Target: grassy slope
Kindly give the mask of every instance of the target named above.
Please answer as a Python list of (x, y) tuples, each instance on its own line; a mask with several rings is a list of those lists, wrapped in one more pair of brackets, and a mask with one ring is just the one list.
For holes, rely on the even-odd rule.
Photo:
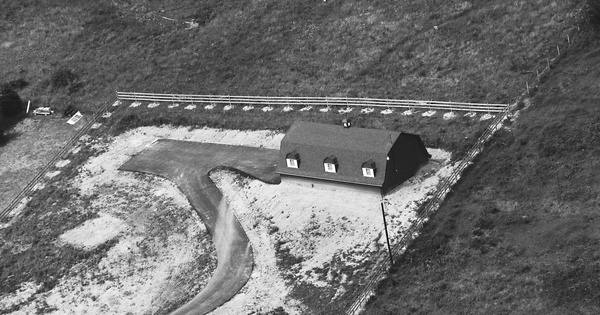
[(411, 313), (444, 314), (460, 313), (493, 314), (517, 313), (528, 314), (600, 314), (600, 212), (599, 185), (600, 128), (599, 87), (600, 37), (596, 37), (574, 47), (543, 83), (530, 108), (526, 109), (510, 131), (502, 130), (455, 189), (452, 195), (426, 225), (421, 235), (397, 264), (393, 273), (380, 287), (365, 314), (404, 314)]
[[(22, 77), (34, 83), (22, 93), (40, 103), (61, 107), (70, 103), (90, 109), (119, 90), (216, 94), (357, 96), (465, 101), (510, 102), (524, 89), (526, 79), (532, 80), (535, 67), (557, 43), (564, 44), (575, 10), (570, 1), (554, 2), (543, 0), (509, 3), (500, 0), (484, 1), (433, 0), (375, 1), (307, 0), (229, 1), (114, 1), (70, 1), (13, 0), (4, 5), (0, 41), (13, 43), (0, 56), (0, 76), (8, 80)], [(52, 86), (51, 75), (61, 68), (69, 69), (78, 76), (80, 85), (72, 90)], [(179, 18), (205, 17), (206, 25), (187, 31), (184, 25), (161, 18), (158, 14)]]
[[(140, 1), (4, 0), (0, 18), (0, 81), (24, 78), (32, 84), (20, 92), (23, 99), (33, 99), (37, 105), (50, 105), (60, 108), (72, 104), (89, 111), (111, 97), (115, 90), (219, 94), (356, 96), (471, 101), (510, 102), (523, 91), (525, 81), (535, 79), (535, 68), (542, 68), (543, 58), (560, 43), (564, 44), (567, 31), (572, 31), (577, 1), (538, 0), (511, 2), (497, 0), (455, 1), (429, 0), (382, 1), (301, 0), (229, 1), (154, 0)], [(78, 253), (69, 253), (60, 261), (46, 264), (62, 268), (25, 275), (19, 281), (39, 280), (62, 276), (76, 260)], [(11, 234), (26, 247), (47, 238), (52, 239), (62, 230), (75, 225), (85, 218), (78, 218), (74, 222), (54, 228), (50, 234), (28, 235), (26, 230), (15, 228)], [(185, 25), (163, 19), (154, 12), (177, 18), (201, 17), (206, 23), (197, 29), (185, 30)], [(51, 76), (62, 68), (68, 69), (79, 77), (69, 87), (57, 86)], [(219, 125), (222, 116), (180, 121), (187, 125), (206, 124)], [(243, 112), (220, 125), (229, 128), (243, 125)], [(61, 200), (60, 189), (40, 205), (39, 209)], [(280, 129), (286, 124), (263, 122), (265, 127)], [(34, 264), (44, 264), (44, 256), (35, 256)], [(391, 120), (378, 127), (396, 126), (399, 122)], [(155, 122), (151, 113), (140, 124)], [(255, 117), (250, 128), (257, 128), (261, 117)], [(37, 214), (33, 211), (28, 223), (34, 225)], [(312, 296), (299, 296), (307, 300), (316, 299), (319, 291)], [(445, 137), (432, 137), (432, 143), (443, 141)], [(511, 208), (511, 198), (500, 204)], [(35, 251), (24, 251), (20, 257), (27, 257)], [(32, 270), (26, 262), (17, 268)], [(376, 124), (376, 118), (370, 118), (366, 125)], [(10, 284), (11, 289), (19, 283), (13, 279)], [(54, 282), (48, 281), (45, 288), (50, 289)], [(0, 257), (6, 264), (10, 255)], [(7, 286), (0, 288), (5, 292), (11, 291)]]

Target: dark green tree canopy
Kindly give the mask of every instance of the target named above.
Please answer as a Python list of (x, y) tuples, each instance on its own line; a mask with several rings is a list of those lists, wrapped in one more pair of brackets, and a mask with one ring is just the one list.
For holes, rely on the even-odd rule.
[(22, 101), (17, 92), (16, 92), (10, 88), (4, 87), (0, 92), (0, 116), (7, 118), (13, 117), (17, 116), (21, 114), (25, 111), (25, 107)]

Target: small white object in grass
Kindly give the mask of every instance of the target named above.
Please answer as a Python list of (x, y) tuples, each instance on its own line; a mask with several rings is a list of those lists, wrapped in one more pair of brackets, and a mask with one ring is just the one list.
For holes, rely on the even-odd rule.
[(123, 103), (119, 100), (116, 100), (112, 105), (114, 107), (119, 106)]
[(389, 108), (384, 110), (383, 111), (382, 109), (381, 114), (386, 115), (392, 114), (394, 111), (393, 109)]
[(133, 108), (137, 107), (141, 105), (141, 102), (137, 101), (135, 101), (131, 103), (130, 107), (134, 107)]
[(488, 113), (485, 114), (480, 117), (480, 121), (483, 121), (491, 119), (495, 117), (496, 116)]
[(99, 123), (94, 123), (91, 127), (91, 129), (96, 129), (101, 128), (99, 127), (103, 124)]
[(330, 109), (329, 105), (328, 107), (322, 108), (318, 110), (321, 112), (328, 112)]
[(476, 116), (476, 113), (474, 112), (469, 112), (465, 114), (464, 117), (468, 117), (472, 118)]
[(457, 115), (453, 112), (448, 112), (444, 114), (443, 117), (444, 120), (450, 120), (456, 118)]
[(265, 106), (267, 107), (263, 107), (262, 110), (264, 112), (269, 112), (273, 110), (273, 107), (269, 106)]
[(228, 111), (233, 109), (234, 107), (234, 105), (226, 105), (223, 109), (224, 111)]
[(306, 106), (300, 109), (299, 111), (308, 111), (312, 109), (313, 107), (309, 105), (310, 106)]
[(58, 171), (51, 172), (47, 172), (45, 175), (45, 177), (50, 178), (52, 178), (60, 174), (60, 171), (56, 170)]
[(282, 110), (283, 112), (287, 112), (295, 110), (292, 108), (294, 107), (287, 105), (289, 106), (285, 106)]
[(148, 108), (154, 108), (159, 106), (160, 104), (157, 102), (153, 102), (148, 104)]
[(104, 113), (103, 113), (101, 117), (104, 118), (108, 118), (112, 116), (112, 112), (106, 112)]
[(179, 104), (177, 103), (173, 103), (175, 104), (168, 105), (169, 110), (170, 109), (174, 108), (179, 107)]
[(190, 110), (194, 110), (196, 107), (196, 105), (191, 104), (187, 106), (183, 109)]
[(408, 116), (413, 114), (415, 112), (411, 109), (407, 109), (409, 110), (405, 110), (402, 114), (405, 116)]
[(69, 124), (73, 125), (77, 123), (83, 116), (79, 111), (73, 115), (67, 122)]
[(243, 107), (243, 111), (249, 111), (253, 109), (254, 109), (254, 107), (250, 105), (247, 105)]
[(344, 114), (352, 112), (353, 109), (350, 107), (345, 107), (347, 108), (343, 108), (337, 111), (340, 112), (338, 113)]
[(37, 182), (39, 183), (36, 183), (32, 189), (34, 191), (40, 190), (44, 188), (45, 186), (46, 185), (42, 182)]
[(365, 114), (369, 114), (373, 112), (374, 112), (374, 108), (365, 108), (361, 110), (361, 113)]
[(424, 117), (430, 117), (434, 115), (435, 115), (436, 111), (434, 110), (429, 110), (425, 112), (421, 115)]
[(215, 105), (216, 104), (212, 104), (212, 103), (210, 104), (205, 106), (204, 109), (206, 110), (210, 110), (214, 109)]
[(55, 165), (57, 168), (61, 168), (69, 164), (71, 161), (67, 159), (63, 160), (61, 160), (56, 163)]
[(186, 30), (191, 30), (189, 29), (197, 28), (199, 25), (200, 24), (194, 21), (185, 21), (184, 23), (187, 25)]

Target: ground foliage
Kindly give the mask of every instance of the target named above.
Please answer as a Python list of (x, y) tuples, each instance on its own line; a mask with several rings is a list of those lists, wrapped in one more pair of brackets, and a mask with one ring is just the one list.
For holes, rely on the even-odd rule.
[[(71, 104), (90, 113), (113, 95), (115, 90), (208, 94), (310, 96), (345, 96), (492, 102), (512, 102), (524, 89), (525, 81), (534, 82), (537, 68), (541, 70), (558, 45), (565, 45), (566, 32), (574, 32), (583, 1), (437, 1), (286, 0), (248, 1), (178, 1), (4, 0), (0, 14), (0, 78), (33, 82), (19, 92), (41, 106), (52, 106), (61, 111)], [(598, 314), (598, 261), (597, 200), (598, 136), (597, 81), (598, 46), (591, 35), (586, 46), (582, 46), (543, 82), (532, 107), (526, 110), (512, 131), (501, 131), (486, 153), (466, 175), (444, 206), (425, 228), (423, 234), (394, 268), (396, 272), (381, 285), (370, 305), (366, 313), (400, 314), (410, 312), (436, 313), (536, 311), (562, 313), (575, 309)], [(54, 245), (43, 240), (54, 238), (69, 226), (75, 226), (86, 218), (66, 217), (60, 228), (42, 229), (36, 212), (26, 212), (25, 225), (3, 231), (2, 276), (3, 292), (9, 292), (19, 284), (11, 279), (22, 271), (19, 281), (38, 280), (52, 286), (52, 280), (66, 273), (80, 253), (48, 254)], [(267, 125), (264, 116), (209, 114), (193, 119), (184, 115), (164, 116), (147, 113), (128, 113), (119, 119), (114, 130), (122, 131), (133, 126), (168, 123), (260, 129)], [(64, 86), (52, 76), (67, 68), (75, 77)], [(440, 134), (431, 129), (427, 144), (446, 143)], [(268, 127), (283, 130), (291, 122), (283, 118)], [(378, 124), (387, 128), (407, 130), (392, 120)], [(364, 126), (378, 127), (377, 118), (365, 118)], [(18, 265), (11, 264), (9, 252), (20, 256)], [(38, 207), (54, 206), (50, 197)], [(86, 259), (102, 257), (102, 250)], [(196, 19), (198, 27), (184, 23)], [(59, 263), (45, 257), (62, 257)]]
[[(579, 3), (575, 1), (438, 1), (291, 0), (245, 1), (238, 0), (218, 1), (149, 1), (63, 0), (50, 2), (38, 0), (20, 1), (4, 1), (0, 26), (5, 47), (0, 58), (0, 77), (11, 79), (23, 78), (33, 83), (24, 90), (26, 96), (42, 106), (50, 105), (58, 108), (73, 104), (90, 111), (119, 90), (177, 93), (240, 95), (338, 96), (510, 103), (524, 89), (526, 80), (532, 81), (547, 55), (566, 42), (566, 32), (571, 30)], [(60, 88), (66, 83), (73, 88)]]
[(25, 113), (25, 107), (18, 93), (14, 90), (7, 84), (1, 86), (0, 93), (0, 137), (3, 137), (5, 131), (9, 130), (11, 128), (23, 118)]
[(600, 60), (600, 38), (591, 30), (582, 30), (579, 44), (571, 48), (563, 60), (550, 74), (533, 99), (531, 107), (525, 108), (517, 122), (508, 129), (501, 130), (486, 150), (455, 188), (451, 196), (425, 226), (422, 233), (395, 265), (392, 273), (379, 287), (376, 294), (370, 301), (365, 314), (406, 314), (410, 313), (445, 314), (469, 313), (476, 314), (520, 313), (569, 314), (573, 313), (594, 314), (600, 313), (600, 227), (599, 173), (600, 139), (600, 111), (598, 104), (600, 70), (596, 66)]

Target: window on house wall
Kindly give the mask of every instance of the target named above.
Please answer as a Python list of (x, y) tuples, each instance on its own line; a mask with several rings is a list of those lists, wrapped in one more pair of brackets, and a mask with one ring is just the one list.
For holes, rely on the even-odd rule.
[(286, 163), (288, 168), (299, 168), (300, 161), (300, 157), (298, 152), (294, 150), (286, 155)]
[(333, 155), (332, 155), (324, 159), (324, 168), (325, 172), (332, 173), (336, 173), (338, 169), (338, 163), (337, 158)]
[(369, 177), (374, 178), (376, 169), (375, 163), (374, 161), (370, 159), (362, 164), (362, 172), (364, 177)]

